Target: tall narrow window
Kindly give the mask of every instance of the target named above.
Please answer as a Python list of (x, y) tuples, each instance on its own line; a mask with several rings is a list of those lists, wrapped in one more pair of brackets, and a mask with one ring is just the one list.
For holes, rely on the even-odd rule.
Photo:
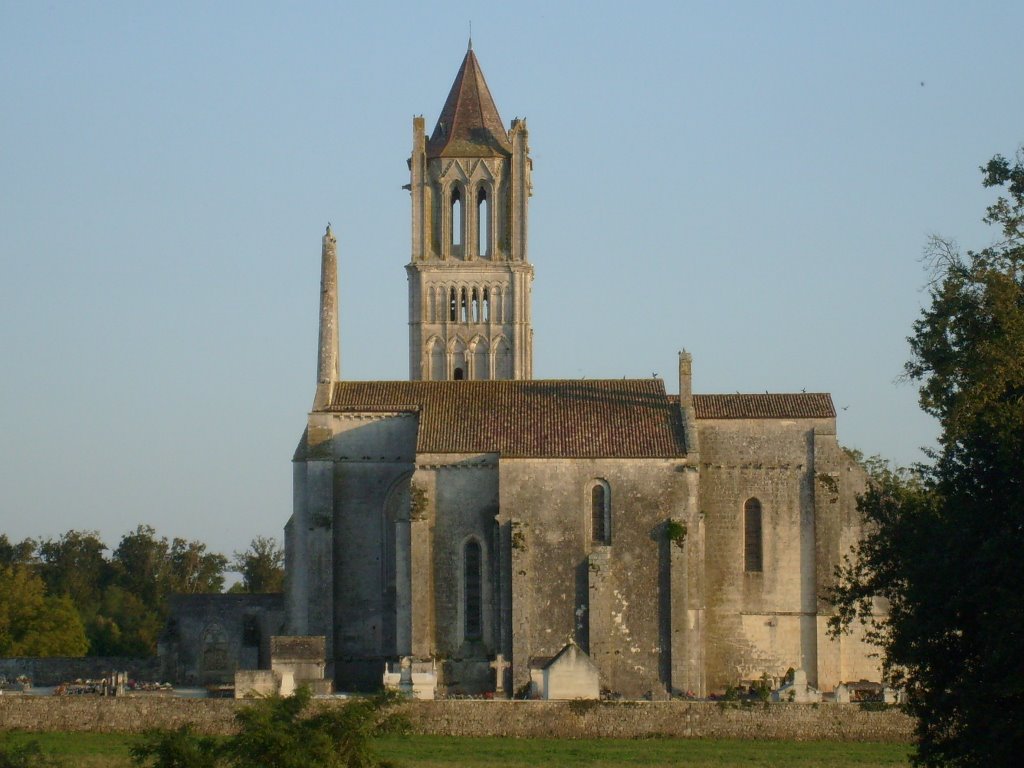
[(762, 508), (760, 502), (755, 497), (746, 501), (744, 505), (744, 571), (749, 572), (763, 572), (762, 517)]
[(489, 256), (490, 252), (490, 226), (489, 203), (485, 187), (480, 187), (478, 194), (478, 208), (477, 212), (478, 228), (478, 242), (477, 244), (478, 254), (483, 257)]
[(490, 322), (490, 294), (489, 289), (485, 288), (483, 290), (483, 299), (482, 314), (484, 322)]
[(467, 349), (465, 344), (462, 340), (457, 338), (451, 345), (451, 352), (452, 378), (456, 380), (462, 380), (466, 378), (467, 368)]
[(474, 323), (480, 322), (480, 308), (479, 293), (477, 288), (472, 288), (472, 319)]
[(449, 290), (449, 320), (453, 322), (457, 321), (457, 305), (456, 290), (454, 287)]
[(465, 544), (464, 555), (464, 636), (465, 640), (480, 640), (482, 636), (482, 600), (481, 577), (481, 551), (480, 544), (475, 541), (470, 541)]
[(466, 323), (468, 320), (468, 304), (466, 288), (462, 288), (460, 294), (461, 299), (460, 304), (460, 318), (461, 322)]
[(591, 531), (593, 544), (610, 545), (610, 492), (606, 481), (597, 481), (592, 488), (591, 495)]
[(451, 242), (452, 246), (460, 246), (462, 242), (463, 214), (462, 209), (461, 193), (458, 187), (453, 187), (451, 195)]

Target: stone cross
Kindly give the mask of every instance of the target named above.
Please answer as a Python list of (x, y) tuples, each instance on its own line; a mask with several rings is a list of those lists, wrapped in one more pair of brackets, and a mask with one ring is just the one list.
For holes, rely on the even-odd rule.
[(489, 667), (495, 670), (496, 679), (495, 688), (496, 693), (504, 693), (504, 671), (512, 665), (506, 660), (502, 654), (498, 653), (494, 661), (489, 663)]

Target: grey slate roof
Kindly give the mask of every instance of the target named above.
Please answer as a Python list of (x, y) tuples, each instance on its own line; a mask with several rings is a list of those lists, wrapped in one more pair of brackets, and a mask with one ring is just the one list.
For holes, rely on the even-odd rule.
[(630, 458), (679, 457), (686, 456), (680, 413), (667, 396), (661, 379), (614, 380), (446, 381), (344, 381), (335, 383), (327, 411), (342, 412), (409, 411), (419, 413), (417, 453), (500, 453), (503, 457)]

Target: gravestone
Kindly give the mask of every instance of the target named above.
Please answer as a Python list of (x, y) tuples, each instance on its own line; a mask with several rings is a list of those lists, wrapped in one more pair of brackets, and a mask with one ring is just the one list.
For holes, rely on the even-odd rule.
[(396, 690), (409, 697), (422, 700), (434, 700), (437, 681), (437, 674), (436, 665), (433, 659), (417, 661), (408, 656), (402, 656), (397, 663), (386, 663), (382, 680), (385, 689)]
[(778, 702), (809, 703), (821, 702), (821, 692), (808, 684), (806, 672), (802, 669), (794, 670), (792, 682), (787, 683), (771, 694), (772, 700)]

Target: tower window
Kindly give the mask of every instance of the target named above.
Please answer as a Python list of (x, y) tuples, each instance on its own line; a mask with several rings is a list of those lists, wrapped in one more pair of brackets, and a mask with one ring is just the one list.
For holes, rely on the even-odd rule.
[(454, 187), (451, 196), (451, 244), (454, 246), (461, 246), (462, 242), (463, 212), (462, 208), (461, 193), (458, 187)]
[(454, 380), (461, 380), (467, 378), (468, 365), (466, 344), (460, 339), (456, 338), (450, 347), (451, 365), (451, 375)]
[(464, 640), (479, 640), (482, 636), (482, 627), (481, 550), (479, 542), (471, 540), (465, 544), (464, 553)]
[(610, 490), (606, 481), (600, 480), (593, 485), (591, 492), (591, 536), (593, 543), (603, 545), (610, 545)]
[(762, 515), (761, 503), (755, 497), (746, 501), (744, 505), (744, 571), (754, 573), (763, 571)]
[(477, 211), (478, 231), (478, 236), (477, 249), (480, 256), (489, 256), (491, 239), (490, 232), (490, 208), (486, 188), (481, 186), (478, 193), (478, 207)]
[(472, 290), (472, 319), (474, 323), (480, 322), (480, 306), (478, 289), (474, 288)]
[(483, 291), (482, 313), (484, 322), (490, 322), (490, 293), (488, 288), (484, 288)]
[(466, 288), (462, 288), (460, 294), (461, 299), (460, 304), (460, 320), (464, 323), (468, 322), (468, 305)]
[(453, 322), (457, 321), (457, 305), (456, 290), (454, 287), (450, 289), (449, 296), (449, 320)]

